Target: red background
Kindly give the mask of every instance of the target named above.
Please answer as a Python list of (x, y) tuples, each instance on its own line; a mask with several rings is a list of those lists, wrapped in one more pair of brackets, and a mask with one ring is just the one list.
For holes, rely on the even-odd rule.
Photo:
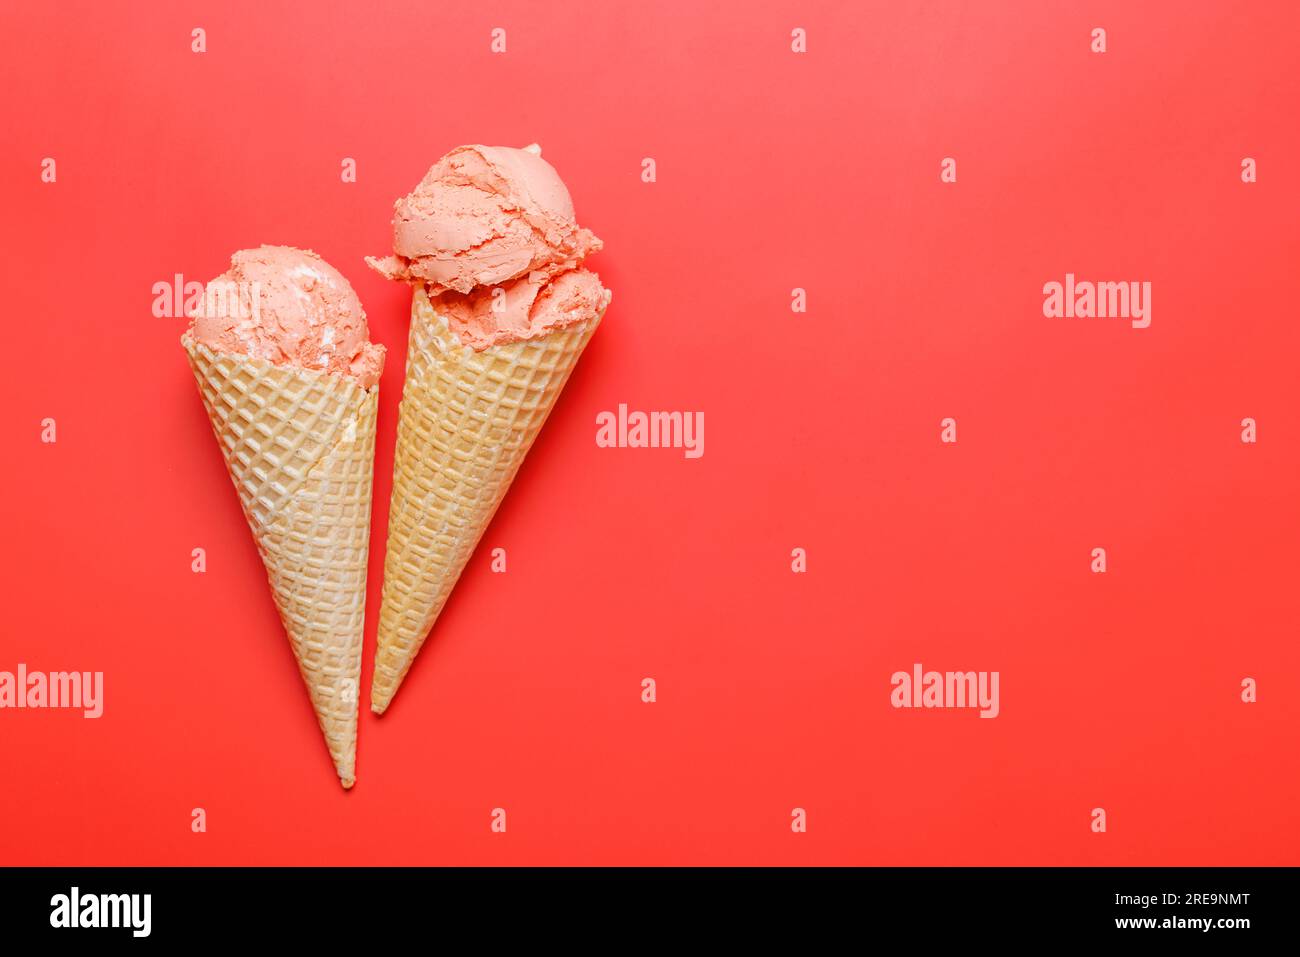
[[(1, 44), (5, 439), (2, 670), (103, 670), (106, 714), (0, 711), (0, 860), (5, 863), (1300, 864), (1296, 609), (1300, 427), (1296, 305), (1300, 6), (1291, 3), (389, 4), (17, 4), (6, 1)], [(151, 315), (154, 281), (211, 279), (237, 248), (275, 242), (314, 248), (351, 278), (391, 359), (382, 381), (363, 699), (367, 701), (409, 297), (361, 263), (388, 250), (390, 205), (453, 145), (541, 143), (606, 250), (589, 262), (616, 293), (608, 316), (388, 715), (362, 713), (355, 792), (340, 791), (179, 344), (184, 321)], [(1001, 671), (1001, 717), (890, 708), (889, 675), (920, 660), (927, 668)], [(1041, 286), (1070, 270), (1083, 279), (1152, 281), (1153, 325), (1044, 319)], [(706, 453), (596, 448), (594, 417), (620, 404), (706, 413)], [(488, 548), (508, 549), (509, 573), (490, 573)], [(958, 418), (959, 444), (939, 444), (943, 417)], [(958, 159), (958, 183), (939, 183), (942, 157)], [(808, 549), (808, 574), (790, 573), (791, 548)], [(1259, 420), (1259, 444), (1239, 441), (1244, 416)], [(791, 288), (808, 289), (808, 314), (791, 314)], [(488, 52), (494, 26), (508, 29), (508, 53)], [(1095, 546), (1109, 549), (1109, 573), (1089, 572)], [(1259, 681), (1258, 704), (1238, 700), (1244, 676)], [(809, 833), (791, 833), (791, 808), (807, 808)], [(489, 831), (491, 808), (508, 809), (508, 833)], [(1244, 156), (1259, 161), (1259, 183), (1240, 182)], [(808, 54), (789, 51), (794, 26), (808, 30)], [(1108, 53), (1089, 52), (1094, 26), (1108, 30)], [(658, 703), (639, 701), (644, 676), (658, 679)], [(357, 159), (358, 183), (340, 182), (341, 158)], [(1090, 832), (1091, 808), (1107, 809), (1108, 833)], [(194, 546), (208, 550), (207, 574), (189, 571)], [(39, 442), (44, 417), (57, 418), (57, 444)], [(207, 809), (208, 833), (190, 832), (193, 807)], [(44, 156), (57, 159), (57, 184), (39, 180)], [(658, 182), (640, 181), (642, 157), (657, 159)], [(189, 51), (194, 26), (207, 29), (207, 53)]]

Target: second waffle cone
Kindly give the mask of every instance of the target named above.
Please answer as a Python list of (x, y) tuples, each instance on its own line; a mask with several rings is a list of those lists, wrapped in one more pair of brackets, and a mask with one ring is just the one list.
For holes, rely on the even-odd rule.
[(400, 406), (376, 658), (372, 686), (372, 711), (385, 712), (510, 485), (601, 317), (554, 330), (542, 338), (493, 345), (479, 352), (462, 345), (422, 288), (414, 291), (405, 384)]
[(348, 789), (355, 781), (358, 698), (365, 599), (378, 388), (364, 390), (348, 378), (277, 365), (246, 356), (214, 352), (188, 334), (182, 339), (207, 412), (267, 572), (272, 593), (342, 785)]

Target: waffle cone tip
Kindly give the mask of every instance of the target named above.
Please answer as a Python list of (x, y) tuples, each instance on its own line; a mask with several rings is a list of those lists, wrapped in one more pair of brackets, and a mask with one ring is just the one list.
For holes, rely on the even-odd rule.
[(387, 709), (391, 703), (397, 688), (396, 683), (383, 688), (372, 685), (371, 708), (372, 712), (376, 714), (383, 714)]

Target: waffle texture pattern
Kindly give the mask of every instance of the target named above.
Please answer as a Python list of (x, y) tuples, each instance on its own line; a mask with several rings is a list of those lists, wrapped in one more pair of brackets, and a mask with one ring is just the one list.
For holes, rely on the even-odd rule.
[(275, 365), (246, 356), (213, 352), (187, 335), (182, 340), (217, 439), (266, 568), (272, 592), (339, 777), (345, 788), (354, 784), (361, 650), (363, 632), (378, 387), (365, 391), (349, 378)]
[(380, 714), (388, 707), (546, 419), (601, 317), (555, 330), (541, 338), (495, 345), (478, 352), (462, 345), (421, 288), (414, 292), (404, 392), (400, 406), (375, 670), (372, 685), (372, 709)]

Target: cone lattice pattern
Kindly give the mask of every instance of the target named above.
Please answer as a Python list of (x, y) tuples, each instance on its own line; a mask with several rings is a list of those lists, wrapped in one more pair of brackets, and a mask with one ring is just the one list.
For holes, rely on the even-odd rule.
[(400, 407), (377, 650), (372, 689), (372, 709), (381, 714), (391, 701), (601, 318), (561, 328), (542, 338), (493, 346), (478, 353), (460, 344), (421, 289), (414, 293), (405, 385)]
[(270, 585), (338, 774), (345, 788), (354, 784), (359, 680), (372, 493), (377, 387), (365, 392), (351, 379), (279, 366), (244, 356), (214, 353), (186, 336), (183, 341), (218, 441), (267, 571)]

